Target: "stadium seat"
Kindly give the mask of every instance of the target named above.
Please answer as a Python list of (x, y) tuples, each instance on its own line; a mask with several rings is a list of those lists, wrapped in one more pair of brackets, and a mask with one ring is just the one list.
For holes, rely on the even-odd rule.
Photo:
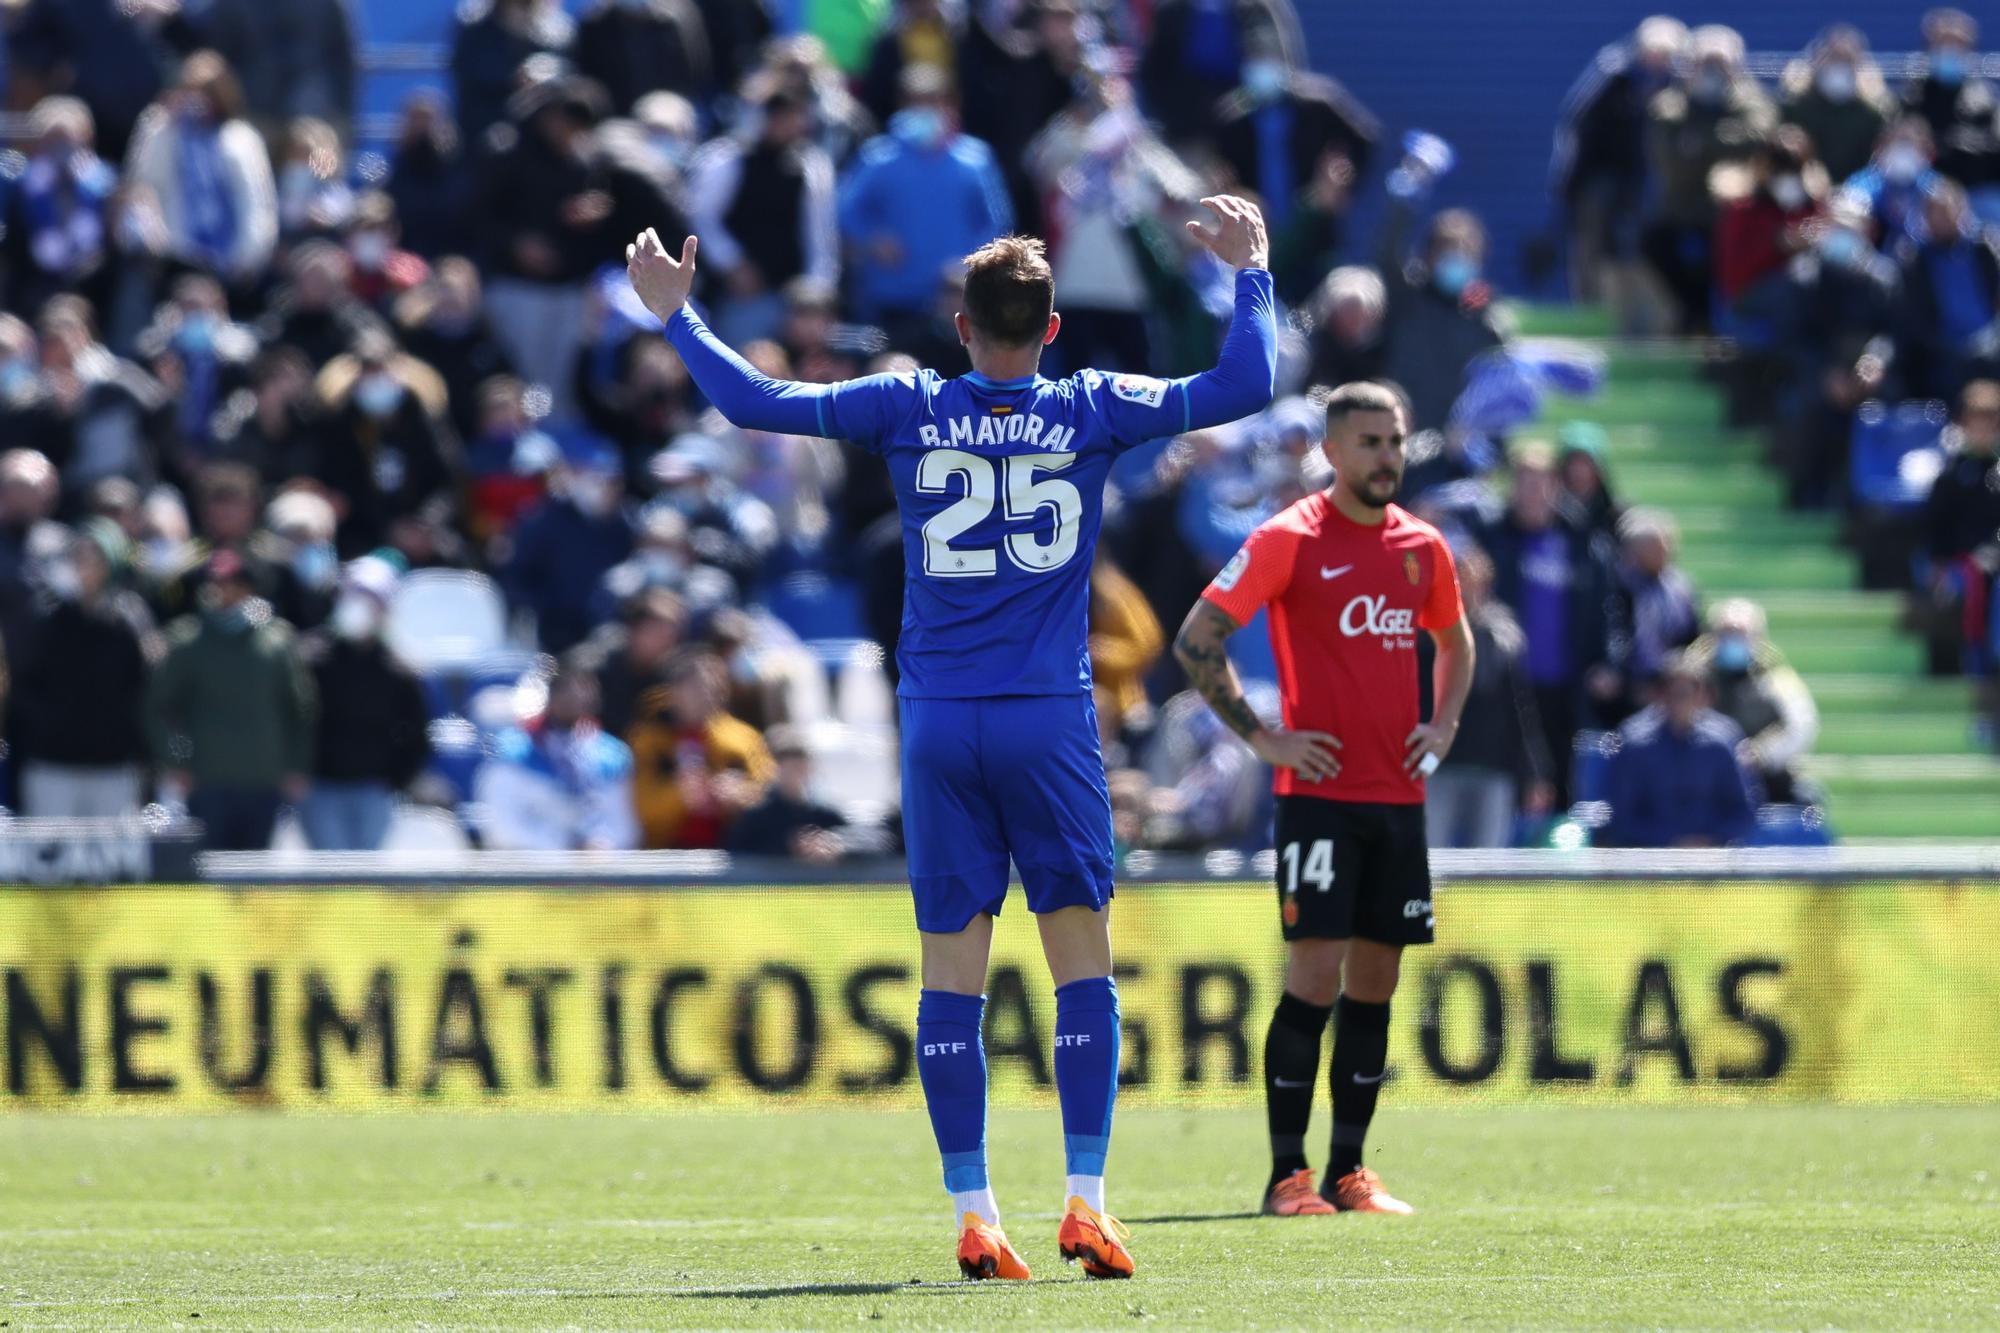
[(453, 852), (467, 850), (471, 844), (461, 822), (448, 813), (431, 806), (397, 803), (381, 850), (397, 852)]
[(768, 610), (787, 625), (803, 640), (857, 637), (865, 633), (858, 590), (852, 581), (813, 570), (800, 570), (778, 580), (764, 600)]
[(390, 608), (384, 637), (397, 654), (421, 673), (464, 671), (501, 654), (506, 648), (506, 606), (495, 584), (481, 574), (454, 570), (418, 570), (405, 578)]
[(1618, 745), (1617, 733), (1591, 730), (1578, 732), (1573, 741), (1570, 819), (1588, 829), (1599, 828), (1608, 822), (1610, 813), (1608, 802), (1611, 758)]
[(1922, 506), (1945, 458), (1939, 435), (1950, 418), (1946, 404), (1932, 400), (1891, 404), (1870, 400), (1857, 411), (1853, 428), (1850, 467), (1851, 494), (1860, 506), (1894, 512), (1914, 511)]
[(1836, 839), (1820, 807), (1789, 804), (1767, 804), (1758, 808), (1756, 829), (1746, 841), (1746, 845), (1764, 847), (1798, 847), (1831, 846)]

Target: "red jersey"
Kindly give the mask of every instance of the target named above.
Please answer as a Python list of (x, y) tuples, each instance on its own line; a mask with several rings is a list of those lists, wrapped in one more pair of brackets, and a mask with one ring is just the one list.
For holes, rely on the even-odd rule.
[(1286, 728), (1330, 733), (1341, 742), (1339, 774), (1324, 782), (1310, 782), (1289, 769), (1277, 770), (1275, 791), (1346, 801), (1415, 804), (1424, 799), (1423, 780), (1404, 773), (1407, 739), (1420, 720), (1416, 663), (1417, 631), (1448, 629), (1463, 616), (1459, 588), (1449, 547), (1438, 531), (1392, 503), (1379, 526), (1363, 526), (1342, 515), (1323, 491), (1307, 497), (1260, 525), (1202, 595), (1242, 625), (1267, 605)]

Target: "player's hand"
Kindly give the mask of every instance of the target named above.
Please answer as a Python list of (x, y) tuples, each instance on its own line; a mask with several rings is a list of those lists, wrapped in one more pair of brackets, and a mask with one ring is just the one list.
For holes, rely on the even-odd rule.
[(1214, 228), (1205, 227), (1199, 222), (1191, 221), (1186, 224), (1190, 234), (1223, 261), (1238, 269), (1268, 267), (1268, 243), (1263, 215), (1257, 205), (1234, 195), (1215, 195), (1199, 201), (1215, 215), (1217, 222)]
[(692, 290), (698, 239), (691, 234), (687, 237), (678, 262), (667, 253), (655, 229), (648, 227), (626, 251), (628, 278), (635, 292), (649, 311), (664, 322), (685, 304)]
[(1426, 755), (1435, 755), (1440, 763), (1446, 757), (1456, 736), (1457, 726), (1442, 727), (1435, 723), (1424, 723), (1413, 729), (1406, 741), (1407, 749), (1404, 765), (1406, 773), (1413, 778), (1418, 776)]
[(1262, 761), (1275, 767), (1289, 769), (1308, 781), (1317, 782), (1337, 776), (1341, 767), (1337, 752), (1343, 745), (1338, 739), (1327, 733), (1264, 728), (1248, 739), (1252, 749)]

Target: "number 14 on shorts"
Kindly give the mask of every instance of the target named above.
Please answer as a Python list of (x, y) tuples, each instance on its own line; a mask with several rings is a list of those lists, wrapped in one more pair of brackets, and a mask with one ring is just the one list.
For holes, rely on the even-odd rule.
[(1332, 839), (1317, 839), (1308, 844), (1297, 842), (1287, 843), (1279, 852), (1285, 875), (1285, 892), (1290, 895), (1298, 892), (1302, 881), (1311, 884), (1320, 892), (1330, 891), (1335, 879)]

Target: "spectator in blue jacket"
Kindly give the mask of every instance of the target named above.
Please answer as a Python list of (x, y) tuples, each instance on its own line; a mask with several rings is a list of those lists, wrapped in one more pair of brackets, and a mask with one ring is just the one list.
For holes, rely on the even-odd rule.
[(1920, 241), (1924, 229), (1923, 202), (1945, 179), (1934, 169), (1935, 145), (1928, 122), (1910, 115), (1892, 125), (1883, 135), (1870, 165), (1848, 179), (1843, 188), (1865, 200), (1877, 230), (1876, 240), (1881, 249), (1893, 249), (1901, 240)]
[(2000, 372), (2000, 229), (1980, 225), (1960, 184), (1944, 179), (1924, 203), (1924, 240), (1907, 251), (1903, 263), (1902, 310), (1897, 348), (1907, 382), (1918, 395), (1951, 400), (1968, 381)]
[(988, 145), (957, 130), (957, 111), (942, 70), (917, 64), (904, 75), (904, 108), (891, 120), (888, 132), (866, 143), (840, 190), (840, 229), (856, 248), (854, 269), (857, 300), (863, 317), (885, 325), (892, 333), (927, 323), (942, 271), (1012, 227), (1012, 212), (1002, 176)]
[(595, 626), (588, 591), (597, 587), (608, 571), (631, 555), (634, 529), (625, 502), (622, 466), (616, 452), (595, 437), (573, 436), (564, 442), (564, 462), (558, 473), (558, 491), (524, 516), (514, 534), (514, 549), (500, 573), (511, 606), (534, 613), (541, 649), (558, 655), (585, 638)]
[(632, 796), (633, 761), (629, 746), (604, 731), (596, 718), (599, 702), (595, 677), (575, 661), (565, 661), (549, 682), (546, 709), (539, 718), (498, 735), (495, 756), (478, 770), (473, 815), (486, 848), (502, 850), (630, 850), (638, 845), (638, 828)]
[(1619, 729), (1619, 746), (1611, 759), (1609, 779), (1611, 814), (1606, 841), (1625, 847), (1702, 847), (1727, 845), (1746, 837), (1755, 826), (1754, 799), (1736, 753), (1744, 737), (1737, 725), (1712, 708), (1712, 688), (1706, 674), (1684, 656), (1674, 659), (1661, 675), (1659, 701), (1631, 717)]

